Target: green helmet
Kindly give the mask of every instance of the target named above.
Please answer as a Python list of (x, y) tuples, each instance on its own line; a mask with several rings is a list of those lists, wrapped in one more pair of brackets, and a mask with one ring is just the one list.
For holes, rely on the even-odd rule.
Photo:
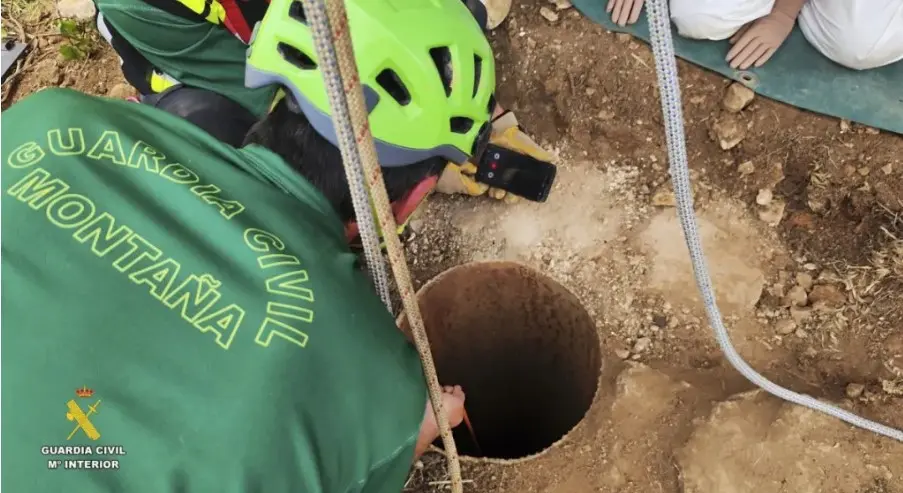
[[(369, 120), (380, 164), (387, 167), (402, 166), (439, 156), (460, 164), (481, 152), (489, 137), (489, 118), (494, 108), (495, 68), (492, 52), (479, 24), (461, 0), (345, 0), (357, 64), (369, 113)], [(300, 0), (272, 0), (263, 21), (256, 24), (246, 66), (246, 86), (254, 88), (278, 83), (290, 91), (301, 110), (318, 133), (336, 146), (337, 140), (329, 109), (329, 103), (312, 36)]]

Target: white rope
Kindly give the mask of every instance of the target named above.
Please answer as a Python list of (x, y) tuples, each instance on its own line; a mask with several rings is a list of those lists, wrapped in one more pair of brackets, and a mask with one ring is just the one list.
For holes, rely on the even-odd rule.
[(338, 62), (332, 40), (325, 4), (320, 0), (303, 0), (303, 8), (308, 18), (317, 55), (319, 67), (322, 72), (327, 91), (332, 116), (351, 194), (353, 207), (365, 256), (366, 266), (378, 293), (385, 306), (391, 311), (391, 304), (388, 279), (388, 272), (382, 255), (376, 223), (364, 177), (361, 156), (350, 121), (351, 117)]
[(708, 318), (721, 348), (730, 363), (747, 379), (764, 390), (780, 398), (835, 417), (853, 425), (903, 442), (903, 432), (887, 426), (864, 418), (806, 395), (797, 393), (771, 382), (748, 365), (734, 348), (717, 306), (710, 276), (706, 264), (695, 217), (686, 149), (681, 100), (668, 8), (668, 0), (648, 0), (647, 4), (648, 18), (665, 126), (671, 178), (676, 197), (678, 214), (690, 254), (697, 285), (704, 303)]

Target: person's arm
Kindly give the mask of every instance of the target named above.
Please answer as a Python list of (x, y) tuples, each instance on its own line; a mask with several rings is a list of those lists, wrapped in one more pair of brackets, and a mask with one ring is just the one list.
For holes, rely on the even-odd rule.
[(786, 39), (792, 30), (796, 20), (807, 0), (776, 0), (771, 12), (767, 15), (745, 26), (729, 39), (732, 46), (727, 55), (726, 59), (732, 68), (745, 70), (751, 67), (760, 67), (771, 57)]

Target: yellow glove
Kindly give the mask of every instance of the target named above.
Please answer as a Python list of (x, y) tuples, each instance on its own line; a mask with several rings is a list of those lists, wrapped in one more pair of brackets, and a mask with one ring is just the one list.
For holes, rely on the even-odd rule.
[[(449, 163), (443, 171), (436, 188), (438, 192), (448, 194), (464, 194), (474, 196), (486, 194), (497, 200), (503, 200), (507, 203), (516, 203), (520, 198), (501, 189), (491, 188), (484, 184), (475, 181), (474, 176), (477, 170), (477, 166), (468, 162), (462, 165)], [(544, 150), (520, 129), (515, 115), (510, 111), (503, 114), (493, 121), (490, 142), (495, 145), (521, 153), (546, 162), (552, 162), (554, 158), (552, 154)]]

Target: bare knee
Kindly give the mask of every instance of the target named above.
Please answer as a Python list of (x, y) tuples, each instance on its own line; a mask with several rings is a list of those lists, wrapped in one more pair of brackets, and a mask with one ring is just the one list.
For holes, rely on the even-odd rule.
[(774, 0), (670, 0), (671, 18), (682, 37), (697, 39), (719, 40), (728, 38), (738, 31), (742, 26), (769, 13), (773, 6)]

